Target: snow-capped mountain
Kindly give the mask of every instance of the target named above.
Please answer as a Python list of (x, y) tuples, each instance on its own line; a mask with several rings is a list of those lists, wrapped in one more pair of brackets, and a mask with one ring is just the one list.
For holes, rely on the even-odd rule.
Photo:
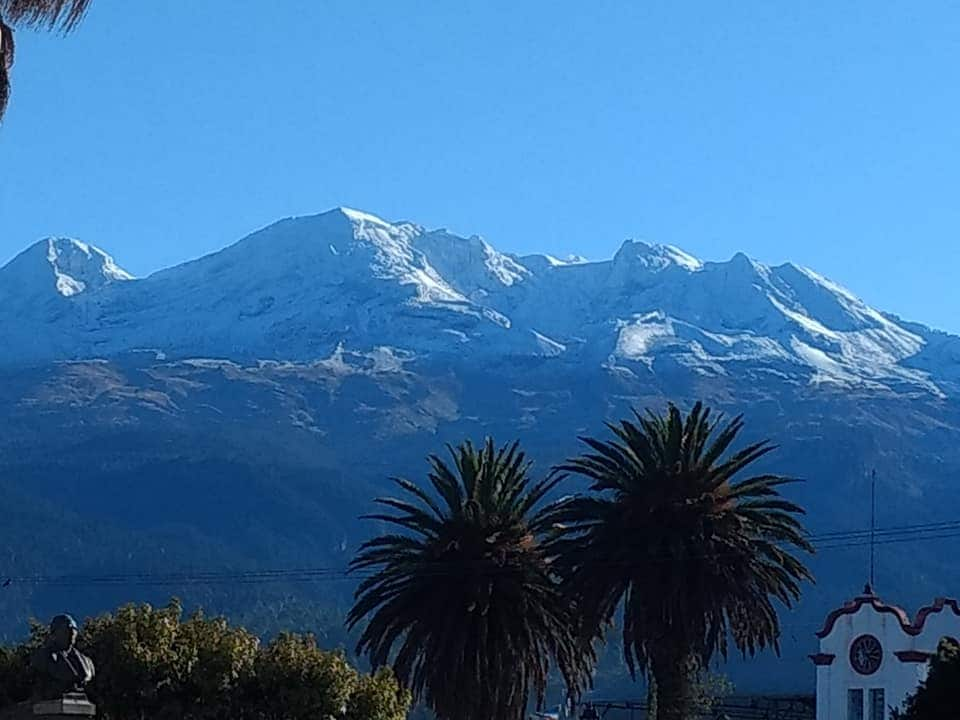
[(770, 268), (739, 253), (727, 262), (704, 262), (674, 247), (627, 241), (611, 260), (599, 262), (534, 255), (519, 257), (503, 253), (478, 236), (467, 238), (405, 222), (389, 222), (369, 213), (341, 208), (319, 215), (281, 220), (216, 253), (136, 281), (96, 247), (60, 238), (41, 241), (0, 269), (0, 316), (12, 335), (24, 341), (0, 348), (0, 361), (17, 363), (111, 355), (145, 347), (173, 356), (204, 356), (310, 360), (327, 357), (339, 346), (363, 350), (383, 346), (414, 353), (468, 353), (479, 357), (549, 356), (630, 373), (686, 372), (705, 377), (756, 373), (794, 383), (945, 394), (959, 378), (960, 340), (894, 318), (869, 307), (846, 289), (808, 269), (791, 264)]
[[(959, 512), (954, 479), (960, 471), (960, 339), (871, 308), (847, 290), (810, 270), (789, 264), (771, 268), (739, 254), (725, 262), (704, 262), (677, 248), (628, 240), (609, 261), (505, 253), (480, 237), (466, 237), (341, 208), (320, 215), (282, 220), (206, 257), (135, 280), (96, 247), (65, 239), (43, 240), (0, 269), (0, 480), (0, 497), (12, 522), (0, 523), (0, 547), (7, 548), (5, 574), (190, 572), (200, 568), (341, 566), (371, 529), (357, 521), (390, 476), (423, 477), (426, 457), (464, 439), (520, 440), (540, 472), (582, 450), (577, 437), (607, 435), (604, 423), (628, 417), (633, 410), (706, 401), (717, 412), (746, 414), (745, 441), (767, 437), (780, 448), (765, 468), (808, 480), (788, 490), (806, 509), (811, 533), (861, 529), (869, 523), (869, 470), (878, 469), (878, 525), (884, 527), (947, 521)], [(884, 591), (909, 604), (956, 592), (960, 574), (946, 546), (930, 543), (917, 553), (917, 545), (885, 545), (877, 561)], [(846, 595), (859, 589), (864, 547), (828, 548), (810, 562), (819, 581), (784, 627), (812, 628)], [(798, 629), (784, 637), (784, 662), (733, 668), (731, 678), (745, 691), (803, 690), (816, 638)], [(62, 602), (61, 588), (37, 586), (0, 592), (0, 634)], [(143, 587), (117, 587), (117, 598), (105, 598), (103, 586), (74, 598), (79, 612), (94, 613), (133, 599), (165, 603), (169, 587), (145, 596)], [(244, 613), (263, 604), (262, 597), (238, 599), (222, 586), (178, 588), (184, 600)], [(330, 601), (330, 584), (277, 590), (318, 606)], [(63, 527), (65, 532), (39, 538), (29, 527)]]

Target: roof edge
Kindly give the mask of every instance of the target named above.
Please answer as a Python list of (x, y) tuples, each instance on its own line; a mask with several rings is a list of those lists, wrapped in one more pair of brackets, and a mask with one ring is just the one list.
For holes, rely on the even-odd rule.
[(837, 620), (842, 616), (855, 614), (864, 606), (869, 605), (878, 613), (892, 614), (898, 621), (905, 634), (912, 636), (920, 635), (928, 617), (939, 613), (948, 607), (955, 615), (960, 616), (960, 603), (955, 599), (942, 597), (935, 599), (933, 603), (920, 609), (917, 614), (915, 619), (911, 621), (905, 610), (898, 606), (885, 603), (878, 597), (872, 594), (864, 594), (847, 603), (842, 607), (831, 612), (827, 617), (823, 628), (815, 634), (819, 639), (823, 639), (830, 635)]

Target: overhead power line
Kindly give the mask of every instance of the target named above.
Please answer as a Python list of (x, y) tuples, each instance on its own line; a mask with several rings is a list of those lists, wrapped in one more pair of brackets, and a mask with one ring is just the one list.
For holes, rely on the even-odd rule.
[[(158, 572), (127, 573), (0, 576), (0, 585), (7, 587), (14, 584), (71, 587), (94, 586), (174, 586), (341, 582), (358, 580), (375, 575), (375, 571), (368, 570), (351, 572), (347, 566), (333, 567), (317, 567), (234, 570), (205, 570), (164, 573)], [(878, 545), (920, 541), (940, 540), (960, 537), (960, 521), (946, 521), (877, 529), (872, 534), (870, 529), (827, 532), (806, 536), (819, 552), (859, 547), (873, 543)], [(442, 576), (459, 574), (456, 569), (447, 570), (439, 568), (429, 574)], [(730, 557), (737, 553), (706, 553), (701, 557), (708, 558)], [(628, 564), (622, 562), (598, 563), (609, 566), (622, 566)], [(664, 562), (671, 560), (673, 556), (663, 555)], [(501, 572), (513, 572), (508, 567)]]

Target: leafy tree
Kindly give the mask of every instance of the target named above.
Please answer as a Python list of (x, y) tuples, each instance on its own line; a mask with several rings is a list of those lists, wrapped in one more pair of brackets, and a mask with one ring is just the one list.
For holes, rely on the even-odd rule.
[[(115, 612), (86, 621), (80, 637), (80, 649), (94, 658), (98, 673), (88, 690), (104, 720), (168, 719), (203, 720), (302, 720), (333, 717), (348, 720), (403, 720), (411, 699), (387, 670), (368, 677), (349, 666), (342, 652), (333, 653), (320, 650), (313, 638), (282, 634), (263, 648), (255, 636), (219, 617), (209, 618), (199, 611), (184, 619), (180, 603), (174, 600), (163, 609), (146, 605), (126, 605)], [(0, 708), (29, 699), (34, 678), (28, 664), (31, 651), (40, 643), (47, 629), (34, 624), (29, 642), (12, 649), (0, 648)]]
[(560, 479), (552, 475), (535, 483), (530, 480), (530, 465), (516, 444), (496, 450), (489, 438), (481, 450), (466, 442), (450, 451), (454, 467), (431, 455), (428, 480), (436, 496), (404, 479), (395, 480), (405, 499), (383, 498), (376, 501), (394, 512), (367, 516), (398, 528), (401, 532), (384, 534), (364, 544), (350, 567), (369, 573), (360, 584), (347, 623), (352, 628), (368, 619), (356, 649), (378, 668), (392, 662), (397, 677), (444, 720), (521, 720), (532, 692), (542, 704), (552, 660), (575, 693), (585, 682), (593, 659), (591, 647), (579, 644), (576, 618), (569, 602), (561, 595), (543, 543), (550, 528), (539, 504)]
[(345, 720), (405, 720), (412, 699), (410, 692), (406, 690), (401, 690), (392, 671), (386, 668), (382, 668), (371, 675), (360, 675), (352, 690), (348, 704)]
[(960, 644), (955, 640), (945, 637), (939, 644), (936, 655), (931, 659), (928, 675), (916, 692), (908, 697), (902, 709), (894, 709), (893, 716), (894, 720), (954, 720), (957, 716), (957, 709), (960, 705)]
[(0, 0), (0, 119), (2, 119), (9, 97), (10, 86), (9, 72), (13, 64), (15, 47), (12, 27), (6, 23), (30, 27), (41, 27), (66, 31), (73, 29), (82, 18), (88, 7), (91, 0)]
[(331, 653), (320, 651), (313, 637), (283, 633), (279, 636), (260, 653), (256, 660), (254, 677), (246, 693), (247, 707), (254, 711), (254, 716), (263, 720), (287, 720), (314, 718), (339, 717), (344, 713), (351, 695), (356, 674), (341, 653)]
[(774, 449), (768, 442), (757, 442), (726, 456), (743, 425), (741, 416), (725, 424), (698, 403), (685, 419), (672, 403), (665, 415), (635, 413), (636, 420), (607, 425), (616, 437), (609, 441), (581, 438), (591, 451), (561, 467), (591, 480), (590, 493), (561, 500), (550, 509), (546, 519), (560, 528), (551, 549), (557, 555), (566, 590), (576, 598), (592, 635), (600, 636), (622, 606), (622, 635), (624, 658), (630, 670), (651, 673), (656, 682), (658, 719), (679, 720), (694, 716), (697, 678), (715, 653), (726, 656), (729, 635), (738, 650), (751, 655), (767, 646), (779, 650), (779, 621), (774, 598), (788, 607), (799, 598), (801, 582), (813, 577), (788, 548), (813, 551), (796, 516), (803, 509), (781, 497), (777, 489), (791, 480), (771, 473), (736, 481), (740, 472)]
[(12, 648), (0, 647), (0, 710), (9, 706), (27, 702), (31, 697), (36, 678), (30, 663), (30, 658), (33, 652), (42, 644), (48, 629), (35, 621), (30, 623), (30, 632), (29, 639), (24, 643)]
[(149, 717), (154, 718), (198, 718), (217, 717), (226, 710), (237, 712), (237, 695), (242, 684), (252, 672), (258, 646), (258, 639), (241, 628), (232, 628), (223, 618), (207, 618), (199, 611), (183, 621), (180, 603), (174, 599), (167, 607), (156, 609), (148, 605), (128, 605), (117, 611), (88, 621), (81, 636), (83, 650), (95, 659), (99, 669), (89, 691), (107, 718)]
[(0, 708), (26, 701), (30, 696), (34, 680), (29, 667), (29, 648), (25, 644), (15, 648), (0, 648)]
[(733, 684), (726, 676), (710, 672), (701, 673), (694, 685), (692, 696), (693, 700), (692, 704), (695, 715), (708, 715), (716, 706), (733, 693)]

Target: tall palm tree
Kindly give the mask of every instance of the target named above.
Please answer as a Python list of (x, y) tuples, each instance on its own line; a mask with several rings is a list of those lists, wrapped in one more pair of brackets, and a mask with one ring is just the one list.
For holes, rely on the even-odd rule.
[(392, 662), (396, 675), (443, 720), (522, 720), (532, 691), (543, 702), (551, 661), (556, 664), (573, 694), (586, 685), (594, 658), (590, 647), (579, 643), (575, 613), (560, 591), (543, 543), (549, 527), (539, 506), (560, 478), (554, 475), (532, 483), (529, 463), (516, 444), (496, 450), (491, 439), (479, 450), (467, 442), (450, 449), (454, 467), (431, 455), (429, 479), (433, 494), (404, 479), (395, 480), (405, 498), (381, 498), (376, 501), (394, 512), (367, 516), (400, 529), (364, 543), (350, 568), (366, 572), (347, 620), (350, 629), (369, 619), (356, 648), (378, 667)]
[(589, 479), (591, 493), (558, 501), (545, 516), (559, 528), (553, 547), (567, 590), (578, 600), (590, 631), (599, 636), (622, 606), (623, 653), (632, 674), (639, 669), (655, 680), (658, 719), (685, 720), (694, 712), (692, 692), (699, 673), (717, 652), (725, 658), (729, 639), (747, 656), (769, 646), (779, 651), (779, 621), (774, 599), (788, 607), (799, 598), (801, 583), (813, 577), (790, 550), (813, 551), (797, 518), (803, 509), (779, 495), (778, 488), (792, 480), (765, 473), (737, 481), (740, 472), (775, 448), (767, 442), (759, 442), (727, 455), (743, 424), (741, 416), (725, 423), (698, 403), (685, 419), (672, 403), (665, 415), (634, 413), (636, 420), (607, 425), (616, 437), (605, 441), (581, 437), (590, 451), (559, 468)]
[(14, 60), (14, 43), (12, 26), (37, 27), (53, 30), (60, 29), (66, 32), (74, 28), (83, 17), (91, 0), (0, 0), (0, 119), (2, 119), (9, 97), (10, 86), (9, 72)]

